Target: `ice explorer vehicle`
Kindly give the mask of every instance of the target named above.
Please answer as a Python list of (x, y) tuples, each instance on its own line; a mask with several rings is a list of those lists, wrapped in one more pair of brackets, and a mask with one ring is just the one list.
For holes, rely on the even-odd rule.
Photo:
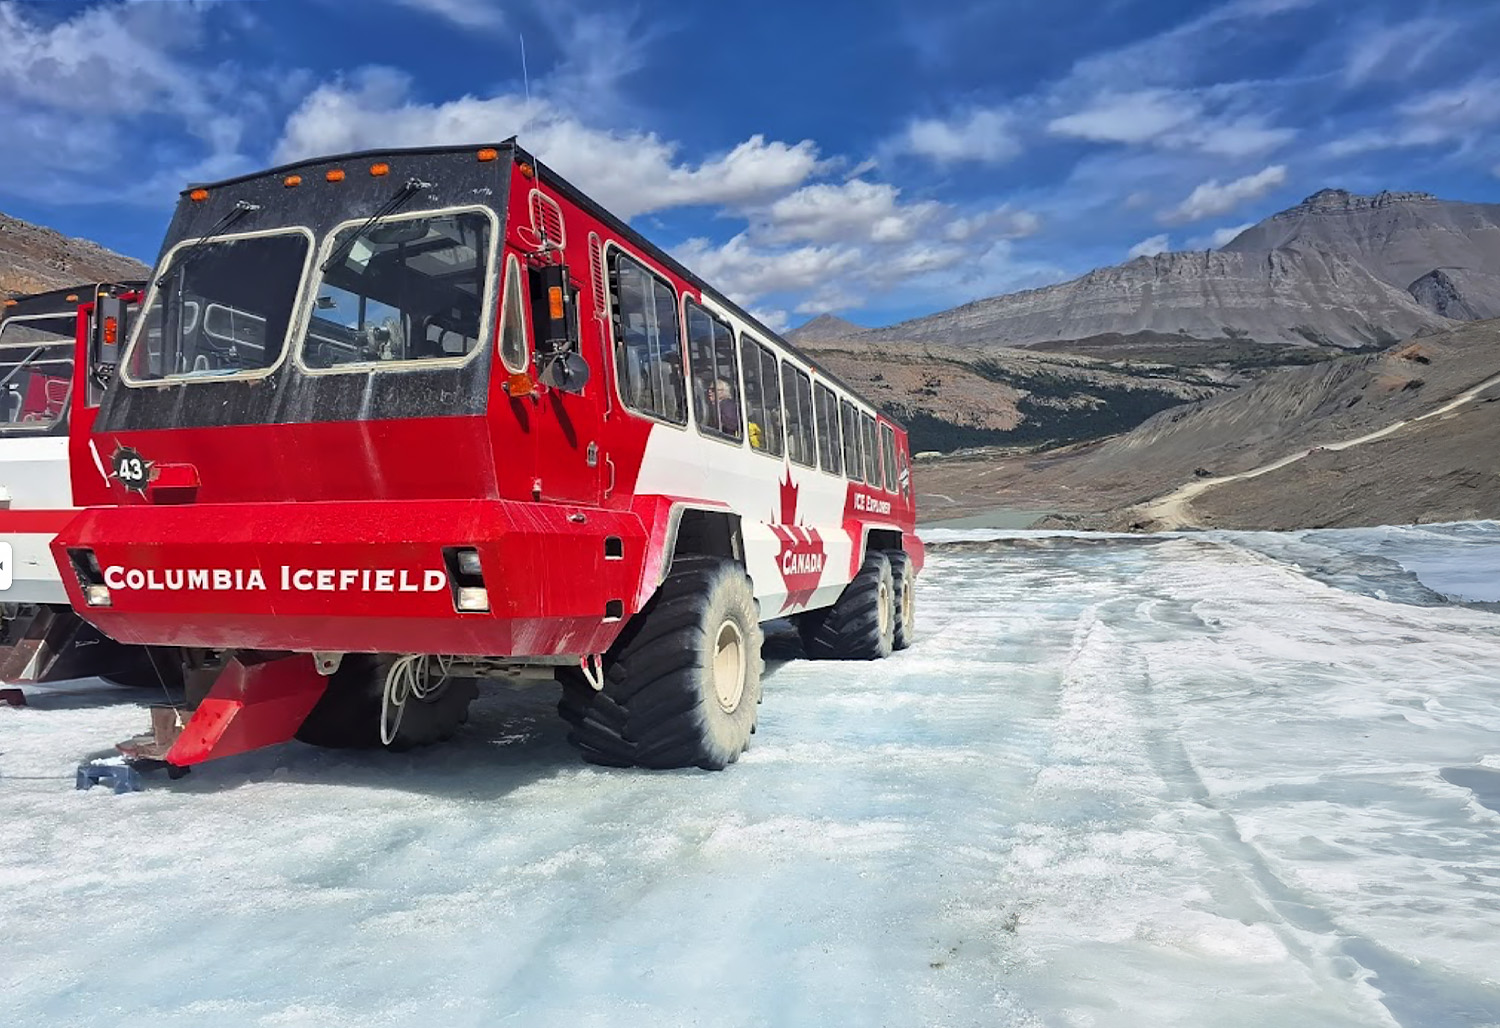
[(77, 611), (118, 641), (183, 649), (201, 686), (190, 718), (161, 743), (178, 767), (292, 738), (335, 746), (422, 744), (453, 733), (482, 678), (559, 681), (571, 741), (589, 761), (620, 766), (723, 768), (747, 747), (761, 694), (761, 620), (794, 616), (810, 657), (879, 658), (910, 642), (914, 578), (922, 564), (904, 429), (511, 141), (494, 145), (371, 152), (310, 160), (183, 192), (128, 347), (92, 423), (76, 425), (76, 445), (99, 457), (72, 465), (78, 514), (52, 546)]
[(140, 302), (142, 283), (89, 284), (6, 300), (0, 308), (0, 682), (39, 682), (98, 675), (143, 683), (153, 678), (148, 652), (116, 645), (73, 613), (61, 574), (49, 548), (52, 537), (75, 516), (69, 475), (70, 419), (91, 420), (124, 338), (129, 311)]

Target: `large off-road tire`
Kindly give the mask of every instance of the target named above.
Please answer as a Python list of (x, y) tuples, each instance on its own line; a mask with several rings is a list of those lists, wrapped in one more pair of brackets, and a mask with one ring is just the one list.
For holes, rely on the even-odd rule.
[[(296, 733), (296, 739), (316, 746), (345, 749), (370, 749), (382, 747), (381, 720), (386, 677), (396, 655), (347, 654), (331, 678), (323, 695)], [(413, 696), (407, 699), (399, 726), (388, 749), (402, 751), (451, 739), (467, 718), (468, 707), (478, 692), (475, 679), (454, 677), (427, 700)]]
[(885, 551), (891, 567), (894, 601), (893, 650), (903, 650), (910, 646), (915, 636), (915, 570), (908, 554), (899, 550)]
[(796, 620), (806, 656), (815, 659), (879, 659), (889, 656), (894, 646), (895, 606), (895, 591), (890, 562), (884, 552), (875, 551), (868, 553), (859, 571), (832, 607), (802, 614)]
[(650, 602), (632, 619), (605, 657), (604, 689), (596, 692), (579, 670), (565, 669), (557, 674), (564, 691), (558, 711), (572, 727), (567, 739), (592, 763), (621, 767), (723, 769), (747, 749), (755, 726), (761, 686), (763, 637), (750, 581), (740, 566), (715, 557), (679, 557), (673, 561), (672, 571)]

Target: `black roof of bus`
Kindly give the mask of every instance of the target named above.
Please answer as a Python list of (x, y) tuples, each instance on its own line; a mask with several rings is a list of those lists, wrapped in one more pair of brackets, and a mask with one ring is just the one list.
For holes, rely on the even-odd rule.
[(196, 189), (214, 190), (240, 183), (291, 174), (310, 167), (367, 159), (413, 156), (473, 155), (484, 149), (493, 149), (524, 160), (537, 169), (537, 175), (562, 192), (572, 201), (640, 249), (754, 328), (762, 336), (817, 370), (817, 374), (874, 409), (880, 417), (905, 431), (904, 423), (887, 413), (883, 413), (846, 383), (820, 366), (818, 362), (720, 292), (624, 221), (600, 205), (580, 189), (539, 161), (511, 137), (501, 142), (443, 146), (376, 149), (315, 157), (215, 182), (195, 183), (182, 190), (180, 195), (186, 196)]
[(80, 304), (92, 301), (102, 293), (139, 291), (144, 289), (145, 283), (137, 281), (106, 283), (87, 283), (44, 292), (13, 297), (0, 311), (0, 317), (25, 317), (72, 314)]

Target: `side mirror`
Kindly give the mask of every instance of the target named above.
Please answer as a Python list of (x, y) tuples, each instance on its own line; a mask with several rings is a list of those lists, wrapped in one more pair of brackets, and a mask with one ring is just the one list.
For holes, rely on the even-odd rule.
[(564, 265), (546, 265), (532, 270), (531, 276), (537, 363), (540, 381), (557, 389), (581, 393), (590, 377), (589, 365), (579, 352), (579, 331), (576, 313), (576, 291), (569, 282), (568, 268)]
[(576, 352), (567, 351), (548, 357), (541, 358), (540, 382), (556, 389), (578, 393), (582, 392), (591, 376), (591, 370), (586, 360)]
[(103, 295), (97, 297), (88, 356), (86, 403), (90, 406), (96, 406), (101, 402), (105, 389), (118, 370), (125, 341), (128, 335), (128, 309), (126, 303), (117, 296)]

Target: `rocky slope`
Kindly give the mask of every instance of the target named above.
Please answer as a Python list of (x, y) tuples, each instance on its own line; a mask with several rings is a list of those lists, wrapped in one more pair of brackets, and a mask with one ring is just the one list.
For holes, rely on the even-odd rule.
[[(1299, 458), (1279, 470), (1209, 488), (1191, 500), (1192, 523), (1222, 527), (1285, 528), (1500, 516), (1500, 419), (1495, 416), (1500, 383), (1443, 415), (1417, 420), (1500, 375), (1500, 321), (1481, 321), (1377, 354), (1354, 356), (1272, 373), (1246, 388), (1159, 414), (1119, 438), (1025, 459), (985, 454), (918, 463), (918, 491), (927, 495), (926, 516), (961, 515), (993, 507), (1064, 512), (1050, 524), (1099, 529), (1163, 528), (1145, 513), (1155, 500), (1189, 483), (1250, 472), (1290, 456)], [(1328, 448), (1406, 422), (1382, 438), (1341, 450)]]
[(0, 213), (0, 296), (13, 296), (39, 292), (91, 282), (145, 279), (150, 270), (138, 261), (110, 251), (88, 240), (66, 237), (54, 231)]

